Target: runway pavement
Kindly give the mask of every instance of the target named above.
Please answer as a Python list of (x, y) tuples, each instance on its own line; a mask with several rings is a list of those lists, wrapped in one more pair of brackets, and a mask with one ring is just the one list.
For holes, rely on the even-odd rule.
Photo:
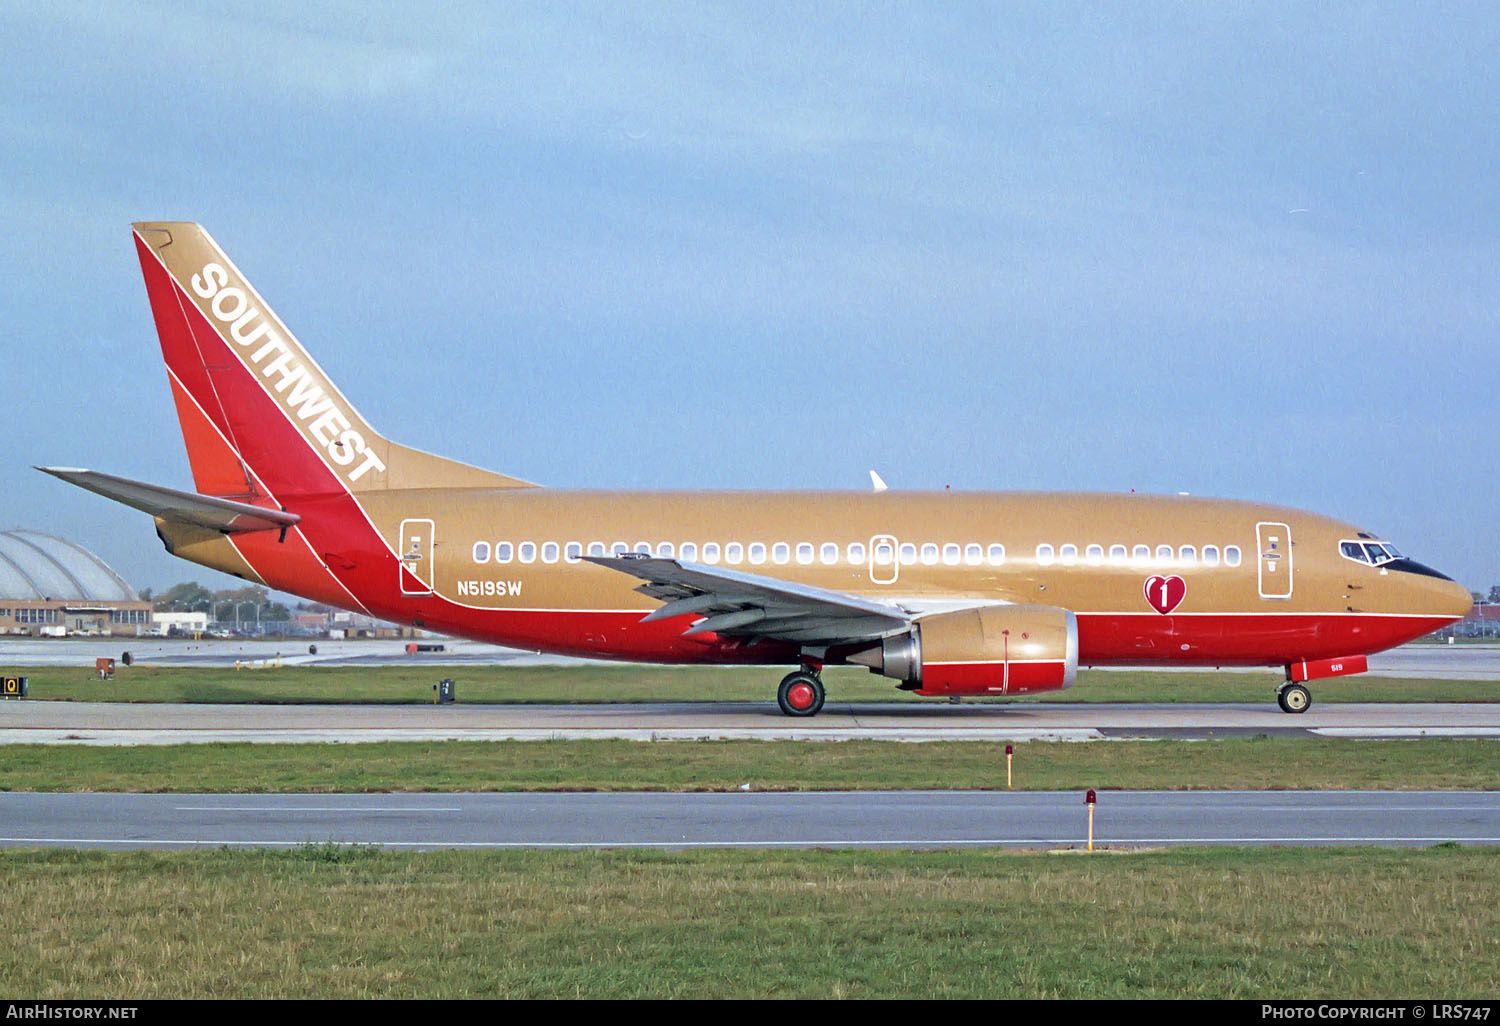
[[(221, 847), (282, 847), (330, 842), (410, 849), (805, 847), (937, 848), (956, 847), (1079, 848), (1086, 840), (1086, 809), (1080, 792), (797, 792), (710, 794), (611, 794), (249, 795), (0, 793), (0, 846), (180, 849)], [(1130, 848), (1184, 845), (1370, 845), (1404, 847), (1443, 843), (1500, 844), (1500, 792), (1100, 792), (1095, 817), (1095, 845)]]
[(860, 739), (917, 742), (944, 740), (1009, 741), (1232, 737), (1236, 736), (1427, 737), (1500, 737), (1500, 703), (1327, 703), (1295, 716), (1282, 713), (1272, 704), (1099, 704), (1027, 703), (950, 705), (933, 703), (850, 704), (830, 702), (819, 716), (809, 720), (788, 719), (770, 702), (724, 702), (561, 705), (233, 705), (22, 701), (0, 704), (0, 743), (151, 745), (220, 742), (281, 743), (474, 740), (619, 739), (643, 741), (739, 739), (837, 741)]
[[(120, 658), (127, 649), (138, 664), (166, 666), (231, 665), (237, 660), (262, 660), (279, 657), (285, 665), (425, 665), (434, 667), (477, 664), (538, 665), (582, 665), (600, 662), (553, 656), (437, 636), (423, 642), (443, 645), (444, 651), (407, 655), (403, 640), (271, 639), (267, 640), (213, 639), (200, 641), (124, 637), (51, 639), (0, 638), (0, 666), (91, 665), (96, 657)], [(1405, 646), (1369, 657), (1370, 673), (1375, 676), (1450, 679), (1500, 680), (1500, 645), (1443, 645), (1424, 643)], [(1184, 668), (1184, 672), (1202, 672), (1204, 668)], [(1239, 672), (1241, 668), (1225, 668), (1221, 672)], [(1250, 669), (1266, 673), (1265, 667)]]
[[(604, 705), (473, 705), (433, 706), (193, 705), (24, 701), (0, 703), (0, 743), (124, 745), (245, 741), (265, 743), (470, 740), (604, 739), (655, 740), (747, 739), (939, 741), (943, 740), (1028, 741), (1174, 737), (1195, 738), (1257, 735), (1375, 737), (1467, 736), (1500, 738), (1500, 704), (1317, 704), (1300, 716), (1283, 715), (1270, 700), (1256, 704), (1072, 704), (1021, 702), (1002, 704), (881, 703), (853, 705), (832, 700), (814, 720), (788, 720), (771, 703), (689, 702)], [(493, 663), (581, 662), (443, 638), (444, 652), (407, 655), (400, 641), (318, 641), (316, 654), (288, 641), (183, 641), (156, 639), (0, 639), (0, 665), (88, 664), (96, 653), (119, 656), (122, 643), (147, 665), (221, 665), (251, 658), (332, 665), (418, 663), (433, 666)], [(1500, 679), (1500, 646), (1442, 645), (1410, 645), (1371, 658), (1372, 673), (1395, 676)]]

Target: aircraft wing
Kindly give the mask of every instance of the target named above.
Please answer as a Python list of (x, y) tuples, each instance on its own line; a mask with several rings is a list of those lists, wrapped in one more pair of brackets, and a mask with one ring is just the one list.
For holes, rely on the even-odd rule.
[(164, 520), (195, 525), (228, 534), (252, 531), (283, 529), (299, 522), (301, 516), (280, 510), (264, 508), (231, 500), (168, 488), (83, 469), (51, 467), (36, 467), (43, 472)]
[(695, 613), (702, 617), (684, 632), (685, 636), (712, 632), (724, 636), (766, 638), (802, 644), (827, 645), (873, 640), (909, 627), (914, 615), (896, 605), (793, 582), (711, 566), (636, 553), (607, 557), (584, 556), (584, 560), (637, 577), (647, 582), (635, 590), (666, 603), (643, 618), (642, 623)]

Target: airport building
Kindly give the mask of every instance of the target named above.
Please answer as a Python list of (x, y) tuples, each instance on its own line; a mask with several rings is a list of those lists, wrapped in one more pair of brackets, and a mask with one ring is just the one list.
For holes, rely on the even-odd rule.
[(141, 600), (135, 591), (101, 559), (81, 546), (51, 534), (30, 530), (0, 531), (0, 634), (39, 636), (92, 635), (136, 635), (145, 633), (152, 624), (152, 603)]
[(1465, 618), (1437, 632), (1438, 637), (1491, 638), (1500, 637), (1500, 603), (1478, 602)]

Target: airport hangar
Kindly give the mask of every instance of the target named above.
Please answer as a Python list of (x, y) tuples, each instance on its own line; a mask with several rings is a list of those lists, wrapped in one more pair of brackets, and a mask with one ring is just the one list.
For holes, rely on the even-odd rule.
[(42, 531), (18, 529), (0, 532), (0, 634), (31, 636), (95, 635), (136, 635), (145, 633), (152, 623), (152, 603), (143, 599), (101, 559), (78, 544)]

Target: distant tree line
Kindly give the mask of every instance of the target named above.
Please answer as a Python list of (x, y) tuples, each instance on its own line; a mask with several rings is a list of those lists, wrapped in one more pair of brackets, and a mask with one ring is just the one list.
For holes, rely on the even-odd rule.
[[(208, 612), (210, 620), (223, 621), (235, 619), (237, 609), (241, 614), (241, 619), (275, 622), (285, 622), (291, 620), (291, 612), (286, 606), (270, 600), (268, 591), (264, 588), (252, 586), (216, 591), (211, 591), (197, 582), (184, 582), (175, 585), (159, 596), (153, 595), (151, 588), (140, 593), (143, 600), (152, 602), (154, 610), (162, 612)], [(252, 607), (251, 615), (244, 616), (247, 607)]]

